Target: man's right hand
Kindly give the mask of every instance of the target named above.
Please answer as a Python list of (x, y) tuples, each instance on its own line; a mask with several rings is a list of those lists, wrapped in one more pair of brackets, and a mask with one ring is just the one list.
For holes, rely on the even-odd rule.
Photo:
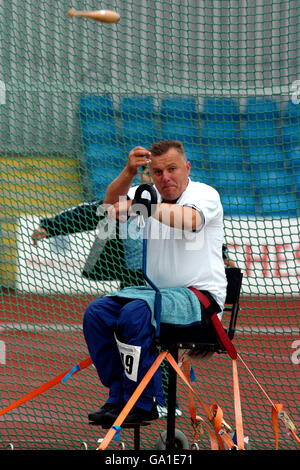
[(135, 175), (138, 173), (139, 167), (149, 164), (151, 161), (151, 154), (149, 151), (142, 147), (139, 146), (134, 148), (130, 151), (127, 164), (127, 171), (133, 175)]
[(37, 242), (42, 239), (47, 238), (48, 234), (46, 230), (43, 228), (40, 227), (34, 231), (31, 236), (33, 243), (33, 245), (37, 245)]

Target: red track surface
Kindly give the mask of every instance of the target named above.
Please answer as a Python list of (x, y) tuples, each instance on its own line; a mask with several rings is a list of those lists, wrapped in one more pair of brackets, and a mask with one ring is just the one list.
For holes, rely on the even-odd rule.
[[(93, 299), (85, 297), (70, 297), (65, 295), (47, 296), (17, 294), (13, 291), (1, 294), (0, 313), (1, 332), (0, 339), (6, 344), (6, 364), (0, 365), (1, 387), (1, 409), (73, 366), (88, 356), (81, 330), (81, 323), (85, 306)], [(64, 384), (60, 384), (24, 405), (0, 417), (1, 427), (0, 443), (4, 449), (8, 442), (13, 442), (16, 448), (52, 448), (79, 449), (81, 441), (86, 441), (95, 449), (97, 439), (104, 436), (104, 430), (87, 425), (87, 413), (102, 403), (107, 392), (100, 385), (93, 366), (75, 375)], [(235, 344), (240, 354), (274, 403), (280, 402), (297, 423), (297, 396), (299, 380), (299, 365), (292, 363), (293, 343), (297, 338), (297, 312), (300, 303), (298, 299), (242, 298)], [(245, 433), (249, 435), (253, 448), (274, 448), (274, 443), (271, 419), (271, 405), (239, 361), (239, 369)], [(227, 356), (218, 355), (206, 364), (193, 363), (197, 380), (195, 386), (203, 400), (208, 403), (217, 403), (223, 408), (225, 421), (234, 424), (232, 396), (231, 364)], [(185, 415), (178, 420), (177, 427), (183, 429), (192, 443), (193, 435), (190, 425), (185, 387), (179, 382), (178, 401)], [(165, 421), (161, 420), (143, 430), (142, 448), (153, 448), (160, 430), (165, 429)], [(280, 447), (291, 449), (297, 448), (295, 441), (285, 433), (285, 427), (280, 425)], [(205, 435), (201, 441), (204, 449), (209, 445)], [(126, 441), (131, 431), (122, 431)], [(203, 410), (199, 409), (198, 414), (205, 418)], [(126, 448), (133, 448), (130, 440)], [(117, 444), (112, 443), (110, 448), (116, 448)]]

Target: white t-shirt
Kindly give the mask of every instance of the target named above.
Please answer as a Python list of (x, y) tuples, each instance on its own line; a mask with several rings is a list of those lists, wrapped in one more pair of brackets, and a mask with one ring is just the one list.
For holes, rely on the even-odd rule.
[[(194, 287), (199, 290), (206, 290), (211, 293), (219, 305), (223, 308), (226, 295), (226, 288), (227, 284), (222, 253), (222, 246), (224, 241), (223, 222), (223, 210), (218, 192), (213, 188), (203, 183), (193, 182), (189, 179), (188, 186), (175, 204), (192, 207), (200, 212), (204, 219), (204, 224), (196, 232), (186, 231), (168, 226), (151, 217), (147, 221), (147, 275), (158, 288), (187, 287)], [(128, 198), (133, 199), (137, 186), (129, 189)], [(141, 197), (150, 197), (148, 193), (144, 192)], [(161, 202), (161, 197), (157, 190), (158, 202)]]

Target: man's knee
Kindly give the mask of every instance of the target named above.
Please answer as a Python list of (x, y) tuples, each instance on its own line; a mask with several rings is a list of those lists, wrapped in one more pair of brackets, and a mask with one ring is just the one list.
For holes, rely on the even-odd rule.
[(120, 316), (118, 321), (117, 334), (118, 332), (123, 336), (127, 337), (140, 335), (142, 332), (151, 333), (151, 311), (148, 305), (145, 301), (137, 299), (132, 301), (128, 303), (122, 308), (120, 312)]
[(95, 315), (99, 308), (99, 303), (97, 298), (96, 300), (92, 301), (86, 308), (85, 313), (84, 311), (83, 322), (84, 324), (91, 321), (91, 320), (95, 318)]
[(106, 297), (101, 297), (96, 299), (89, 304), (86, 308), (83, 318), (83, 327), (85, 331), (88, 327), (94, 328), (98, 328), (102, 326), (110, 326), (113, 321), (110, 310), (109, 305), (110, 299), (104, 298)]

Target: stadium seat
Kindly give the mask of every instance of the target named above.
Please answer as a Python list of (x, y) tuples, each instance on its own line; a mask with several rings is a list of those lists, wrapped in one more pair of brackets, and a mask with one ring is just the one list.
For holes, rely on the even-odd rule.
[(198, 109), (197, 102), (196, 98), (192, 97), (178, 96), (169, 96), (171, 97), (162, 98), (160, 110), (160, 118), (163, 120), (175, 120), (179, 119), (184, 120), (198, 120)]
[(237, 146), (220, 147), (216, 146), (208, 146), (206, 149), (206, 164), (209, 169), (215, 170), (219, 168), (222, 169), (237, 169), (242, 170), (244, 162), (244, 156), (241, 148)]
[(169, 120), (164, 120), (161, 125), (161, 137), (163, 140), (168, 139), (180, 140), (184, 145), (188, 143), (192, 144), (193, 143), (199, 143), (199, 133), (198, 124), (196, 120), (178, 119)]
[(231, 98), (204, 98), (201, 110), (201, 119), (209, 121), (238, 121), (240, 118), (240, 112), (238, 103), (235, 99)]
[(116, 168), (106, 167), (100, 168), (95, 168), (93, 172), (90, 175), (90, 181), (91, 187), (94, 197), (103, 198), (105, 194), (107, 186), (119, 175), (120, 171)]
[(231, 217), (237, 216), (241, 217), (246, 216), (255, 216), (257, 212), (256, 199), (252, 196), (248, 196), (239, 194), (235, 194), (231, 193), (232, 194), (226, 194), (220, 195), (223, 208), (224, 212), (224, 216), (233, 216)]
[(113, 98), (109, 95), (102, 95), (98, 96), (88, 95), (84, 95), (80, 97), (79, 106), (79, 115), (81, 120), (94, 119), (106, 118), (106, 119), (115, 117), (115, 114)]
[(291, 175), (288, 171), (283, 169), (279, 170), (272, 170), (258, 169), (253, 172), (253, 186), (256, 193), (261, 195), (266, 194), (286, 194), (290, 193), (293, 189), (293, 180)]
[(199, 144), (188, 144), (188, 143), (184, 145), (184, 147), (186, 155), (188, 161), (193, 162), (202, 162), (204, 158), (204, 152), (203, 147)]
[(202, 182), (208, 184), (210, 183), (210, 179), (209, 172), (205, 169), (205, 165), (206, 157), (202, 146), (198, 144), (184, 144), (184, 147), (187, 159), (191, 164), (191, 169), (190, 176), (193, 181), (197, 181)]
[(296, 193), (297, 193), (297, 197), (299, 200), (300, 194), (300, 172), (297, 172), (299, 173), (293, 175), (292, 178)]
[(261, 211), (261, 215), (265, 217), (279, 218), (281, 217), (285, 218), (292, 217), (297, 217), (299, 210), (299, 203), (297, 203), (296, 194), (265, 194), (260, 199), (259, 204)]
[(106, 142), (109, 140), (116, 140), (118, 137), (118, 129), (115, 117), (115, 112), (113, 98), (109, 95), (101, 95), (97, 96), (89, 95), (85, 95), (80, 98), (79, 105), (79, 115), (82, 132), (83, 143), (85, 148), (91, 143), (94, 144), (98, 142)]
[(86, 159), (86, 164), (88, 172), (92, 172), (96, 168), (115, 168), (122, 169), (128, 157), (125, 153), (123, 146), (116, 144), (105, 143), (101, 144), (99, 143), (97, 144), (90, 144), (87, 148), (85, 153)]
[(247, 99), (243, 113), (243, 117), (248, 121), (277, 121), (280, 117), (280, 110), (277, 102), (275, 99), (266, 97), (256, 97), (252, 98)]
[(282, 140), (284, 145), (288, 147), (292, 147), (296, 146), (300, 144), (300, 121), (298, 122), (285, 122), (283, 123), (281, 132), (282, 134)]
[(244, 146), (258, 145), (262, 146), (267, 145), (275, 145), (279, 143), (279, 131), (276, 122), (270, 121), (247, 121), (241, 125), (241, 138)]
[(251, 181), (248, 172), (244, 171), (228, 171), (220, 170), (218, 171), (212, 171), (211, 178), (212, 185), (216, 188), (221, 195), (223, 194), (232, 192), (236, 194), (240, 193), (246, 193), (249, 195), (251, 192)]
[(236, 122), (226, 121), (204, 121), (202, 126), (201, 133), (201, 141), (203, 145), (215, 145), (217, 144), (221, 146), (233, 146), (237, 145), (239, 136), (238, 131), (238, 126)]
[(286, 152), (286, 166), (295, 174), (300, 172), (300, 146), (298, 146)]
[(266, 167), (267, 169), (272, 168), (272, 169), (279, 168), (284, 168), (286, 158), (285, 154), (279, 146), (252, 146), (248, 149), (247, 156), (247, 161), (251, 168), (253, 170)]
[(202, 183), (212, 186), (211, 174), (208, 171), (204, 170), (197, 162), (193, 164), (192, 165), (190, 173), (190, 177), (192, 181), (196, 181)]
[(92, 144), (110, 141), (117, 141), (118, 137), (119, 137), (118, 130), (115, 119), (89, 119), (81, 123), (82, 133), (82, 137), (85, 147), (91, 143)]
[(121, 124), (122, 130), (122, 137), (125, 144), (132, 148), (137, 145), (148, 147), (155, 141), (158, 140), (158, 130), (156, 118), (154, 99), (152, 96), (136, 95), (123, 97), (120, 104), (120, 115), (122, 120)]
[(154, 101), (154, 97), (150, 96), (140, 95), (134, 95), (132, 96), (127, 96), (121, 99), (120, 108), (120, 113), (123, 120), (133, 119), (135, 120), (139, 119), (143, 120), (154, 119), (156, 115), (155, 105)]
[(299, 104), (296, 104), (289, 100), (285, 105), (283, 113), (283, 116), (285, 123), (290, 124), (300, 124), (300, 108)]
[(150, 146), (154, 142), (158, 139), (158, 129), (156, 121), (153, 119), (129, 119), (122, 121), (122, 137), (124, 142), (133, 148), (138, 145), (140, 145), (146, 148)]

